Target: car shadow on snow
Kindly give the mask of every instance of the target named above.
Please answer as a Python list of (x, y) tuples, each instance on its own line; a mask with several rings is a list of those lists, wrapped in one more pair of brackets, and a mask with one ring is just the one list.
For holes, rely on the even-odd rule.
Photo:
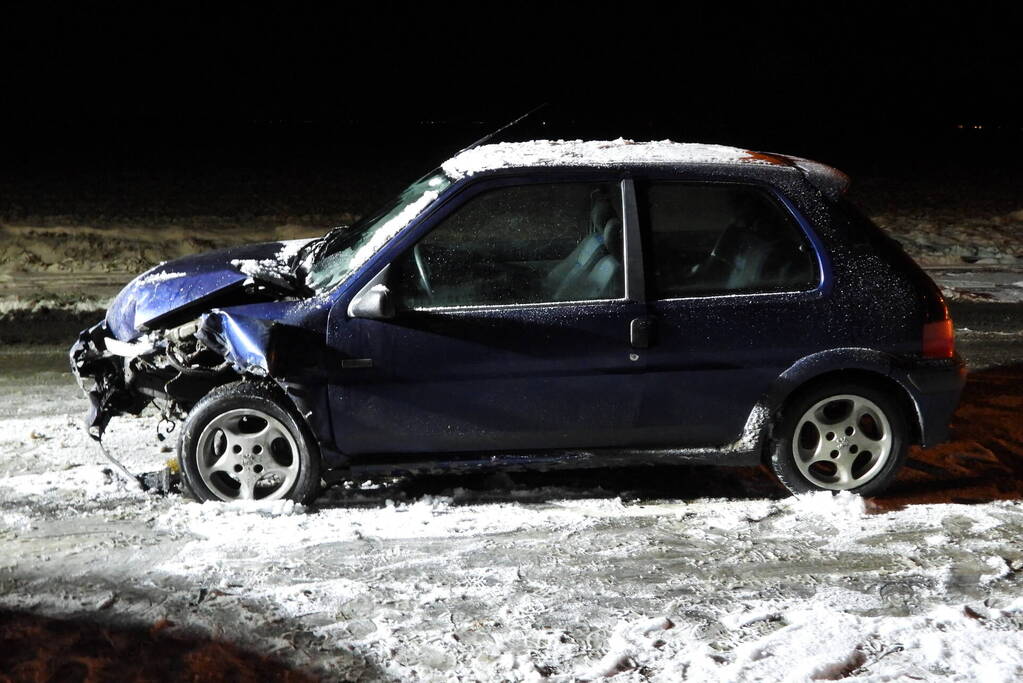
[[(327, 490), (315, 505), (320, 508), (385, 506), (388, 502), (411, 502), (429, 496), (450, 496), (452, 504), (507, 503), (539, 504), (555, 500), (590, 498), (620, 498), (627, 503), (666, 500), (781, 498), (787, 495), (765, 467), (679, 466), (619, 467), (598, 469), (429, 475), (354, 482)], [(951, 441), (929, 449), (914, 447), (904, 468), (887, 492), (873, 499), (874, 509), (885, 512), (914, 504), (941, 503), (978, 503), (1007, 499), (1023, 499), (1023, 398), (1023, 364), (984, 369), (969, 374), (962, 401), (951, 422)]]
[(12, 681), (108, 681), (121, 680), (172, 681), (195, 680), (309, 682), (319, 680), (311, 674), (295, 670), (278, 661), (224, 642), (204, 637), (192, 637), (170, 633), (174, 624), (164, 619), (147, 626), (136, 628), (107, 626), (86, 618), (49, 618), (26, 612), (0, 610), (0, 679)]
[(383, 506), (388, 502), (410, 502), (426, 497), (450, 497), (452, 504), (507, 503), (539, 504), (557, 500), (593, 498), (619, 498), (626, 502), (710, 498), (751, 498), (778, 497), (785, 494), (765, 469), (706, 466), (648, 466), (569, 470), (424, 475), (352, 483), (327, 490), (316, 503), (318, 508)]

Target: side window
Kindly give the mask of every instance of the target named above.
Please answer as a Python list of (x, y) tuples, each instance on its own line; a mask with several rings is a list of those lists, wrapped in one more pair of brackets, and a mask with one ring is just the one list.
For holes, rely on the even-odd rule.
[(647, 267), (652, 292), (659, 298), (669, 298), (723, 294), (812, 290), (820, 278), (811, 244), (790, 213), (764, 190), (750, 186), (716, 183), (648, 183), (641, 205), (645, 211), (650, 246)]
[(392, 287), (400, 308), (413, 308), (516, 304), (621, 298), (624, 294), (623, 254), (620, 191), (616, 183), (544, 183), (494, 188), (471, 198), (392, 264)]

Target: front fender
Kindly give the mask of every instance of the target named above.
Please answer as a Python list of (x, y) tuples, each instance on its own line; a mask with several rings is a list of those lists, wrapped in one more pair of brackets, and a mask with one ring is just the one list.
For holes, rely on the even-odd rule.
[(300, 416), (306, 423), (319, 445), (322, 457), (329, 466), (337, 466), (346, 460), (336, 449), (327, 398), (326, 379), (329, 374), (329, 365), (322, 336), (298, 327), (218, 309), (214, 309), (202, 317), (196, 336), (205, 344), (225, 358), (239, 374), (255, 376), (274, 382), (288, 398)]

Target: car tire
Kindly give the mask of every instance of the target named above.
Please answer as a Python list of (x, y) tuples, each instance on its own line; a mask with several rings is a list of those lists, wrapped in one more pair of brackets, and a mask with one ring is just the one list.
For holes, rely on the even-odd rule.
[(301, 503), (311, 502), (319, 493), (320, 475), (320, 453), (315, 441), (305, 424), (290, 407), (280, 392), (269, 386), (248, 381), (241, 381), (215, 388), (195, 405), (185, 421), (178, 444), (178, 458), (184, 484), (199, 501), (272, 500), (290, 500)]
[(800, 393), (787, 403), (778, 425), (769, 459), (772, 470), (784, 486), (794, 494), (825, 490), (837, 492), (844, 490), (863, 495), (874, 495), (887, 488), (906, 458), (909, 440), (907, 419), (897, 400), (888, 392), (867, 382), (830, 382)]

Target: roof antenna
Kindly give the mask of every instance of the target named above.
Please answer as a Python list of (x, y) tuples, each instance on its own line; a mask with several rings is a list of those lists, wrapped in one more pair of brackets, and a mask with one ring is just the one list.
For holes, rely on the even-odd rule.
[(522, 121), (539, 110), (547, 106), (548, 102), (544, 102), (529, 111), (487, 135), (459, 151), (458, 154), (468, 151), (486, 142), (498, 134)]

